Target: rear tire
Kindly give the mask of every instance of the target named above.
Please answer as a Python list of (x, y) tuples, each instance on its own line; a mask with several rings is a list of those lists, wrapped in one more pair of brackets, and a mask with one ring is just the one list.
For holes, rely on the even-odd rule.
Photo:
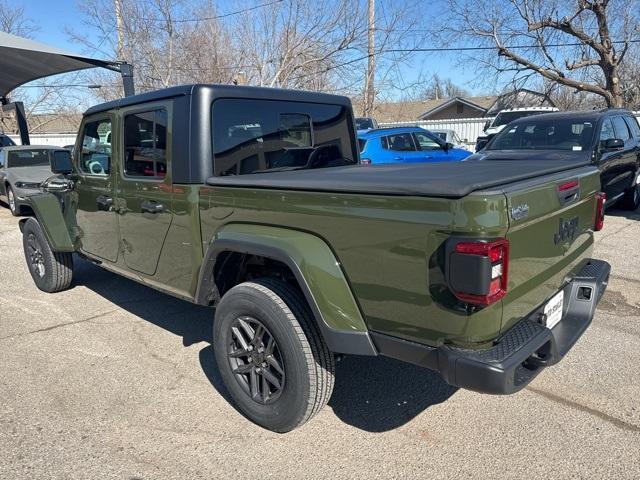
[(623, 208), (629, 210), (637, 210), (640, 206), (640, 185), (635, 185), (635, 186), (627, 190), (624, 196), (620, 205)]
[(66, 290), (71, 284), (73, 273), (73, 258), (71, 253), (65, 252), (53, 252), (39, 223), (33, 218), (29, 218), (25, 223), (23, 229), (23, 246), (26, 260), (29, 271), (37, 287), (41, 290), (50, 293)]
[(322, 338), (306, 300), (299, 290), (277, 279), (261, 279), (236, 285), (224, 295), (215, 312), (213, 344), (218, 368), (231, 397), (239, 410), (252, 421), (267, 429), (282, 433), (290, 431), (304, 424), (324, 407), (331, 396), (334, 383), (335, 359)]

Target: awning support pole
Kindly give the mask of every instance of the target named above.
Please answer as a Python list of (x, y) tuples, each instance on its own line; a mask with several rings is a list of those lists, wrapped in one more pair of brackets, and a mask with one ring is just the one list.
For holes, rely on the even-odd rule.
[(1, 108), (3, 112), (14, 111), (19, 134), (20, 134), (21, 142), (22, 145), (30, 145), (30, 142), (28, 126), (24, 108), (24, 104), (20, 101), (7, 103), (6, 98), (3, 98)]

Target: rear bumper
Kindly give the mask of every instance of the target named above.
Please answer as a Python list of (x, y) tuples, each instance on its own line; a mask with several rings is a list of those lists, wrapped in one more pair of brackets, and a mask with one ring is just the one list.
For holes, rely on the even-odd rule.
[(447, 383), (463, 388), (491, 394), (510, 394), (522, 389), (546, 367), (559, 362), (572, 347), (591, 323), (597, 305), (606, 289), (610, 272), (610, 264), (599, 260), (590, 260), (583, 268), (564, 288), (564, 304), (562, 320), (551, 330), (544, 326), (543, 305), (518, 323), (501, 337), (492, 348), (477, 350), (470, 350), (444, 346), (434, 348), (376, 333), (370, 334), (378, 350), (382, 354), (439, 371)]

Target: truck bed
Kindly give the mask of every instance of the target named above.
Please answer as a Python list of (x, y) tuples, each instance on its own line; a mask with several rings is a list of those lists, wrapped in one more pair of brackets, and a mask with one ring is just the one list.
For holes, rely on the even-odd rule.
[(232, 176), (210, 177), (206, 182), (210, 186), (333, 192), (340, 193), (375, 194), (451, 198), (461, 198), (475, 191), (501, 186), (541, 176), (569, 170), (591, 164), (588, 160), (581, 159), (563, 161), (551, 160), (515, 160), (475, 161), (451, 163), (384, 165), (355, 166), (287, 171), (269, 171), (262, 173)]

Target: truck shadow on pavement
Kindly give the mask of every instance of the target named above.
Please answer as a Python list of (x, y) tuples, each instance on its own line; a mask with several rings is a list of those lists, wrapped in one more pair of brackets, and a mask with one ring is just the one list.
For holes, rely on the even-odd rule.
[[(640, 209), (634, 211), (617, 209), (615, 206), (611, 209), (606, 211), (606, 216), (622, 217), (626, 218), (630, 220), (640, 220)], [(606, 224), (606, 217), (605, 218), (605, 226)]]
[[(384, 357), (369, 357), (347, 356), (337, 363), (335, 388), (329, 405), (340, 420), (364, 431), (379, 432), (391, 430), (404, 425), (429, 407), (446, 401), (457, 390), (444, 382), (439, 375), (432, 371)], [(201, 367), (207, 379), (223, 398), (231, 403), (218, 371), (212, 348), (212, 332), (213, 312), (211, 308), (198, 306), (162, 293), (110, 272), (79, 258), (74, 257), (74, 286), (82, 285), (121, 308), (146, 321), (181, 337), (185, 348), (204, 341), (207, 345), (198, 353)]]

